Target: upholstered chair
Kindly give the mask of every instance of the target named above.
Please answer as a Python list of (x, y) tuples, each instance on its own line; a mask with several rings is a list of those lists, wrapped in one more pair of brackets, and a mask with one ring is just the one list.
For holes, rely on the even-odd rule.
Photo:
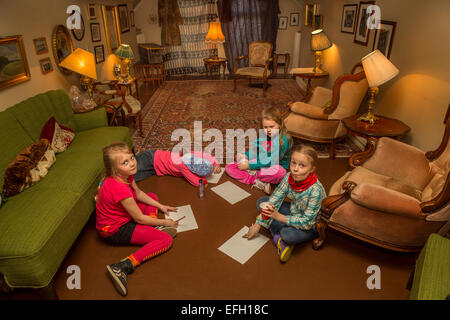
[[(265, 41), (255, 41), (249, 44), (249, 56), (240, 56), (235, 59), (234, 66), (233, 76), (234, 82), (234, 86), (233, 90), (236, 91), (236, 83), (237, 79), (246, 78), (251, 80), (252, 79), (263, 80), (263, 92), (265, 93), (267, 86), (268, 78), (271, 74), (271, 70), (269, 69), (270, 63), (272, 60), (272, 53), (273, 47), (272, 43)], [(238, 68), (239, 61), (244, 59), (248, 59), (248, 67)]]
[(141, 104), (138, 97), (134, 97), (132, 94), (127, 92), (127, 87), (119, 84), (117, 80), (113, 80), (109, 81), (100, 81), (94, 83), (94, 95), (98, 96), (101, 102), (107, 109), (111, 111), (112, 115), (110, 122), (110, 126), (116, 119), (120, 113), (122, 120), (122, 122), (125, 126), (127, 118), (133, 118), (141, 136), (143, 134), (142, 125)]
[(335, 141), (344, 138), (348, 132), (341, 120), (350, 116), (356, 114), (368, 88), (368, 84), (361, 64), (359, 63), (353, 67), (351, 74), (345, 74), (336, 79), (332, 90), (324, 87), (316, 87), (310, 97), (306, 97), (303, 101), (288, 103), (289, 110), (284, 116), (284, 123), (289, 133), (294, 137), (310, 141), (321, 143), (330, 143), (330, 158), (334, 160), (335, 154)]
[(447, 116), (445, 134), (439, 147), (434, 151), (425, 153), (417, 148), (391, 138), (369, 139), (367, 149), (363, 152), (353, 155), (349, 160), (351, 170), (334, 183), (322, 204), (321, 220), (316, 226), (320, 236), (314, 240), (313, 248), (318, 249), (324, 242), (327, 228), (331, 228), (369, 243), (395, 251), (404, 252), (412, 252), (419, 251), (431, 233), (445, 233), (450, 226), (450, 179), (449, 175), (450, 163), (450, 116)]

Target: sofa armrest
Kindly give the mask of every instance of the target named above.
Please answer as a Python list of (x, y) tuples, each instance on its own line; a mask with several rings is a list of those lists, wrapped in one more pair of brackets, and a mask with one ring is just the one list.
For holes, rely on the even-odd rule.
[(382, 212), (402, 215), (419, 219), (424, 219), (426, 215), (421, 210), (420, 201), (410, 196), (394, 190), (386, 188), (385, 187), (369, 183), (361, 183), (353, 189), (350, 195), (352, 201), (364, 207)]
[(311, 118), (318, 119), (328, 119), (328, 115), (324, 113), (323, 109), (319, 107), (309, 104), (302, 102), (294, 102), (290, 107), (291, 111), (298, 114)]
[(77, 114), (74, 115), (74, 118), (76, 126), (76, 131), (83, 131), (100, 127), (108, 126), (108, 122), (106, 112), (103, 107), (89, 112)]

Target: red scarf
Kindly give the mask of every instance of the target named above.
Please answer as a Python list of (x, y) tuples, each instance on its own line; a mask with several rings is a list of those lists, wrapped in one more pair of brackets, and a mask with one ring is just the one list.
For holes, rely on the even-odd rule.
[(288, 181), (291, 188), (292, 189), (297, 192), (302, 192), (306, 190), (317, 181), (317, 175), (313, 172), (308, 175), (308, 177), (301, 181), (297, 182), (294, 181), (291, 174), (289, 176)]

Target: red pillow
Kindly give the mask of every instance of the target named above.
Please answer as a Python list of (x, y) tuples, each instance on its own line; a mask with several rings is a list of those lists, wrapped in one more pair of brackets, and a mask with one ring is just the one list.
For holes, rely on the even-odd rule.
[(61, 125), (56, 121), (54, 117), (51, 117), (46, 123), (42, 129), (40, 135), (40, 139), (46, 139), (49, 141), (52, 148), (56, 153), (60, 153), (66, 150), (74, 138), (76, 133), (71, 129), (67, 127)]

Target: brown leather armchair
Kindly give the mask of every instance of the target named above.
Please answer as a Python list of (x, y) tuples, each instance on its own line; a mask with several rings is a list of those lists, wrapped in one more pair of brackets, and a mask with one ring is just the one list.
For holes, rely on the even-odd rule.
[(368, 84), (361, 63), (353, 67), (351, 74), (345, 74), (336, 79), (332, 90), (322, 87), (316, 87), (310, 97), (306, 97), (307, 102), (291, 102), (287, 104), (290, 110), (285, 116), (284, 122), (287, 129), (291, 136), (305, 140), (322, 143), (330, 143), (330, 158), (334, 160), (335, 154), (335, 141), (344, 138), (348, 132), (341, 120), (350, 116), (356, 114), (368, 88)]
[[(234, 84), (233, 91), (237, 90), (236, 89), (236, 80), (241, 78), (254, 79), (258, 79), (263, 81), (263, 92), (265, 93), (267, 86), (268, 77), (271, 75), (271, 70), (269, 69), (270, 63), (273, 59), (272, 58), (272, 54), (273, 46), (271, 42), (265, 41), (255, 41), (249, 44), (249, 56), (240, 56), (235, 59), (234, 66), (233, 76)], [(249, 66), (242, 68), (238, 68), (239, 61), (243, 59), (249, 59)]]
[(366, 151), (353, 155), (349, 160), (350, 171), (333, 184), (327, 198), (323, 200), (321, 218), (316, 227), (320, 236), (313, 241), (313, 248), (318, 249), (324, 243), (327, 228), (331, 228), (369, 243), (398, 252), (415, 252), (420, 250), (431, 233), (445, 233), (450, 226), (450, 146), (449, 142), (450, 130), (450, 115), (447, 111), (445, 133), (438, 149), (426, 153), (412, 146), (390, 138), (369, 139)]

